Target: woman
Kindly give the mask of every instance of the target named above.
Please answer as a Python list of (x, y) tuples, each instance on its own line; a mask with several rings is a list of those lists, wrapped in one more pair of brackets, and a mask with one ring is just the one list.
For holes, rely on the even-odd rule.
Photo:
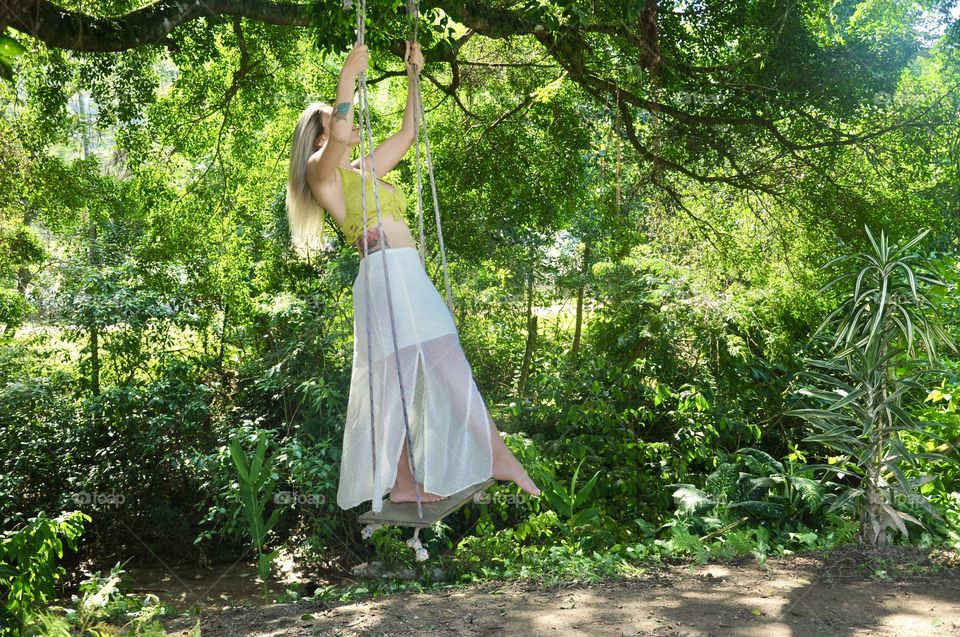
[[(308, 106), (300, 116), (293, 135), (287, 195), (292, 244), (301, 254), (323, 246), (324, 211), (328, 212), (360, 254), (360, 271), (354, 283), (354, 339), (353, 368), (344, 437), (337, 502), (345, 510), (372, 499), (373, 511), (382, 511), (382, 496), (387, 492), (392, 502), (414, 502), (418, 491), (422, 502), (435, 502), (489, 478), (512, 481), (535, 497), (540, 491), (504, 443), (487, 410), (465, 358), (449, 310), (423, 268), (405, 217), (406, 198), (399, 186), (382, 181), (375, 185), (381, 208), (383, 237), (379, 236), (370, 154), (351, 163), (351, 150), (360, 143), (359, 129), (352, 125), (355, 79), (368, 66), (367, 46), (357, 44), (347, 56), (339, 77), (335, 107), (319, 101)], [(374, 149), (377, 178), (395, 167), (415, 140), (415, 95), (409, 90), (401, 129)], [(409, 86), (424, 63), (418, 43), (408, 43), (406, 61)], [(367, 255), (364, 259), (360, 167), (365, 172), (367, 219)], [(413, 472), (409, 463), (404, 414), (404, 402), (413, 450)], [(374, 413), (376, 449), (372, 449), (370, 408)], [(392, 319), (387, 297), (387, 280), (393, 307)], [(384, 275), (383, 259), (387, 260), (388, 275)], [(373, 396), (368, 381), (373, 372)]]

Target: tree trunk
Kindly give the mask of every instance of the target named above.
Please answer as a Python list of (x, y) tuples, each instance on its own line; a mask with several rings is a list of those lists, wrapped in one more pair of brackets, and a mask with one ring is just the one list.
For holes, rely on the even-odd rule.
[[(26, 298), (26, 289), (33, 277), (33, 274), (29, 268), (25, 266), (21, 266), (18, 270), (16, 277), (17, 281), (16, 283), (18, 292)], [(22, 223), (26, 228), (36, 219), (36, 211), (28, 206), (25, 209)]]
[[(98, 318), (93, 318), (89, 324), (90, 340), (91, 382), (91, 394), (97, 397), (100, 393), (100, 382), (99, 375), (100, 371), (99, 354), (99, 333)], [(95, 223), (92, 219), (89, 223), (88, 261), (91, 268), (96, 269), (98, 264), (97, 251), (97, 228)]]
[[(100, 392), (99, 332), (98, 318), (94, 317), (90, 322), (89, 328), (90, 336), (91, 386), (91, 395), (98, 396)], [(88, 222), (88, 264), (91, 270), (97, 270), (99, 266), (99, 257), (97, 247), (97, 230), (96, 221), (93, 215), (89, 215)], [(90, 152), (90, 143), (86, 119), (87, 111), (87, 100), (86, 95), (82, 90), (79, 97), (79, 107), (83, 132), (82, 139), (84, 158), (89, 158)]]
[(518, 388), (518, 395), (523, 396), (525, 392), (526, 383), (528, 378), (537, 337), (537, 316), (532, 316), (528, 322), (528, 332), (525, 351)]
[(590, 268), (591, 246), (591, 242), (589, 238), (585, 240), (580, 279), (578, 285), (575, 330), (571, 352), (571, 356), (575, 365), (578, 360), (580, 351), (581, 343), (584, 297), (586, 278)]
[(527, 293), (528, 297), (527, 312), (527, 336), (525, 352), (518, 383), (518, 395), (523, 396), (529, 373), (536, 342), (537, 330), (537, 318), (533, 313), (534, 268), (531, 261), (531, 266), (528, 277), (528, 286)]
[(217, 369), (222, 378), (223, 372), (223, 363), (225, 355), (225, 337), (227, 329), (229, 313), (229, 306), (227, 303), (224, 307), (222, 328), (221, 330), (219, 348), (217, 360)]
[(887, 530), (887, 514), (883, 506), (886, 501), (881, 480), (884, 450), (884, 413), (882, 404), (886, 396), (886, 391), (883, 387), (879, 389), (874, 389), (868, 393), (871, 411), (874, 422), (868, 438), (869, 452), (869, 464), (865, 467), (864, 494), (864, 502), (860, 515), (861, 526), (857, 536), (858, 544), (873, 548), (879, 548), (889, 545), (889, 538)]

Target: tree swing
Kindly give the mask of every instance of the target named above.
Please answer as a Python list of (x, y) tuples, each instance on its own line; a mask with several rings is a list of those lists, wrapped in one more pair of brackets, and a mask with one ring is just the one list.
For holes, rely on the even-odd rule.
[[(420, 529), (431, 526), (460, 508), (476, 494), (493, 484), (495, 480), (490, 478), (436, 502), (423, 503), (416, 477), (405, 388), (399, 362), (396, 366), (400, 393), (407, 453), (417, 498), (416, 503), (395, 503), (387, 499), (382, 503), (382, 511), (376, 512), (372, 509), (358, 517), (358, 521), (366, 525), (360, 533), (363, 538), (369, 538), (375, 530), (385, 525), (412, 527), (415, 534), (405, 543), (415, 551), (417, 560), (422, 561), (428, 558), (428, 552), (422, 545), (418, 536)], [(452, 316), (455, 316), (444, 244), (434, 174), (431, 160), (427, 126), (418, 76), (416, 71), (412, 76), (415, 103), (417, 198), (419, 229), (419, 249), (421, 264), (426, 268), (422, 191), (423, 186), (420, 168), (420, 126), (422, 122), (426, 157), (445, 284), (447, 306)], [(361, 204), (363, 211), (362, 239), (364, 258), (369, 254), (366, 237), (368, 231), (365, 172), (362, 165), (365, 147), (369, 148), (371, 174), (377, 219), (377, 230), (384, 243), (383, 249), (389, 247), (382, 229), (382, 218), (376, 171), (373, 154), (372, 131), (365, 70), (358, 75), (359, 112), (361, 119), (360, 152)], [(372, 349), (367, 348), (368, 372), (370, 399), (372, 470), (376, 472), (376, 442), (373, 395)], [(400, 358), (387, 261), (383, 259), (383, 271), (396, 360)], [(417, 43), (419, 0), (407, 0), (409, 41)], [(366, 0), (360, 0), (357, 6), (357, 43), (364, 44)], [(365, 268), (367, 294), (364, 299), (366, 314), (365, 329), (369, 343), (371, 331), (369, 306), (373, 290), (369, 283), (369, 268)], [(349, 10), (352, 0), (344, 0), (344, 8)], [(382, 497), (375, 492), (371, 499)]]

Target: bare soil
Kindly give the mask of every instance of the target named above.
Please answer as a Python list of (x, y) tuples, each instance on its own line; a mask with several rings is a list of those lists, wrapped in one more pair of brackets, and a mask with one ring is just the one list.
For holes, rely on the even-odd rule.
[(770, 558), (762, 565), (750, 557), (703, 565), (677, 564), (645, 568), (641, 575), (589, 584), (546, 585), (535, 581), (497, 582), (445, 588), (424, 593), (409, 591), (343, 605), (314, 601), (202, 611), (198, 617), (168, 618), (164, 626), (171, 635), (186, 636), (199, 617), (203, 637), (271, 636), (276, 637), (331, 635), (354, 636), (416, 636), (455, 635), (509, 636), (754, 636), (773, 637), (840, 636), (863, 637), (960, 635), (960, 557), (953, 553), (898, 548), (872, 555), (851, 547), (820, 555)]

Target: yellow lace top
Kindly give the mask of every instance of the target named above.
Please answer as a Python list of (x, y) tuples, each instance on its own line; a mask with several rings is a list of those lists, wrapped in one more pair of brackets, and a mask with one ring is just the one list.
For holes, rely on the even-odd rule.
[[(355, 246), (362, 233), (363, 221), (361, 190), (361, 175), (357, 171), (338, 165), (340, 170), (346, 209), (346, 216), (341, 227), (348, 242)], [(406, 195), (399, 185), (381, 180), (377, 188), (382, 218), (390, 217), (400, 221), (405, 221)], [(373, 189), (373, 180), (369, 174), (364, 176), (366, 188), (367, 220), (368, 230), (377, 226), (376, 204)], [(321, 221), (321, 244), (323, 240), (323, 221)], [(387, 188), (393, 186), (393, 193)]]

